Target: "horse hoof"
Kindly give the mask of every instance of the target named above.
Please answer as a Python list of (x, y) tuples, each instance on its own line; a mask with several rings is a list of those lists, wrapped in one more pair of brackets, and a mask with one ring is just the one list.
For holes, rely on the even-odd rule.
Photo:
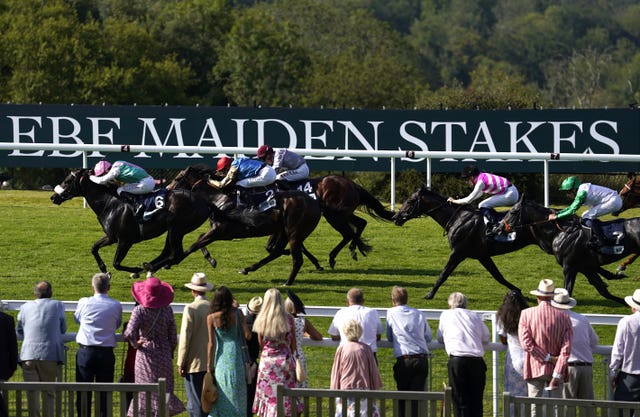
[(434, 295), (431, 293), (426, 294), (423, 298), (423, 299), (428, 300), (429, 300), (433, 299)]
[(217, 266), (217, 261), (214, 259), (209, 259), (208, 261), (210, 265), (214, 268), (218, 267)]
[(246, 269), (243, 269), (237, 272), (244, 275), (248, 275), (249, 271), (245, 268)]
[(140, 275), (139, 273), (131, 273), (130, 276), (130, 278), (134, 279), (138, 279)]
[(334, 269), (336, 263), (335, 259), (329, 259), (329, 264), (331, 269)]
[(324, 268), (320, 266), (319, 266), (317, 267), (316, 267), (315, 271), (318, 272), (324, 271)]

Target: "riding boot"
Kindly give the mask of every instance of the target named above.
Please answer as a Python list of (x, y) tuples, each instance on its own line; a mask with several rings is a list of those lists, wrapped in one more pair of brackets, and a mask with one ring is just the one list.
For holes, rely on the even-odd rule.
[(593, 219), (583, 218), (581, 220), (581, 224), (584, 229), (589, 231), (589, 240), (587, 246), (593, 249), (597, 249), (603, 246), (604, 244), (599, 232), (599, 228), (597, 224), (597, 220)]
[(134, 217), (138, 223), (143, 223), (144, 204), (139, 202), (137, 196), (131, 193), (122, 191), (120, 195), (125, 201), (133, 206), (134, 210)]

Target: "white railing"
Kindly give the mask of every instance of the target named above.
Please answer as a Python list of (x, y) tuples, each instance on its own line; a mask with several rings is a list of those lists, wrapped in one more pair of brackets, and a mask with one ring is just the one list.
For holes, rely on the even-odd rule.
[[(640, 162), (640, 155), (618, 154), (548, 153), (514, 152), (449, 152), (445, 151), (363, 150), (316, 149), (294, 149), (301, 155), (311, 157), (346, 157), (361, 158), (365, 157), (380, 158), (389, 158), (390, 162), (389, 170), (391, 186), (390, 195), (391, 209), (395, 208), (396, 159), (415, 160), (425, 160), (426, 186), (431, 187), (432, 170), (430, 162), (434, 159), (461, 159), (469, 162), (477, 160), (502, 161), (516, 161), (525, 160), (542, 162), (544, 179), (544, 205), (549, 206), (549, 163), (560, 161), (630, 162)], [(0, 142), (0, 150), (53, 151), (82, 152), (83, 167), (88, 168), (88, 152), (123, 153), (143, 153), (192, 154), (184, 157), (185, 165), (199, 162), (200, 154), (255, 155), (258, 148), (248, 147), (165, 146), (149, 145), (115, 145), (32, 143)]]

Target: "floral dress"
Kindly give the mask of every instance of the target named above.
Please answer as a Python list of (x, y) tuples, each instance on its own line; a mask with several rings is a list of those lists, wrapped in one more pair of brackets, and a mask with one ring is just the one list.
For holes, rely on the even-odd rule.
[[(154, 309), (138, 305), (133, 310), (124, 335), (127, 340), (141, 343), (136, 352), (135, 361), (135, 383), (156, 383), (159, 378), (166, 378), (166, 388), (169, 395), (169, 414), (173, 416), (186, 410), (182, 401), (174, 395), (173, 352), (177, 345), (177, 335), (176, 326), (172, 310), (170, 306)], [(128, 409), (128, 416), (133, 417), (146, 415), (146, 393), (139, 393), (138, 411), (134, 409), (133, 401)], [(158, 395), (153, 392), (151, 402), (151, 416), (158, 416)]]
[[(307, 371), (307, 365), (305, 356), (302, 347), (304, 336), (304, 332), (306, 321), (306, 317), (294, 317), (295, 327), (295, 333), (297, 350), (296, 355), (300, 360), (305, 371)], [(299, 388), (307, 388), (308, 384), (306, 380), (305, 381), (296, 383)], [(308, 375), (308, 371), (304, 373)]]
[[(288, 388), (296, 388), (295, 363), (294, 358), (290, 350), (290, 344), (294, 335), (291, 330), (283, 339), (274, 340), (270, 339), (264, 339), (256, 385), (256, 391), (252, 411), (260, 417), (277, 417), (277, 403), (276, 386), (281, 384)], [(296, 400), (295, 406), (296, 410), (292, 413), (293, 404), (290, 397), (285, 397), (285, 416), (294, 416), (303, 411), (303, 404)], [(288, 316), (290, 327), (293, 331), (294, 326), (293, 317)]]

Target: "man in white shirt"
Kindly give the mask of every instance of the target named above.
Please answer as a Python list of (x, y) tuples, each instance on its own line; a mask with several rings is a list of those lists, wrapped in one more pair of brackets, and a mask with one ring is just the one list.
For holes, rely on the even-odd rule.
[(449, 310), (442, 311), (437, 332), (437, 340), (445, 345), (445, 350), (449, 356), (448, 371), (449, 383), (452, 389), (454, 417), (483, 417), (483, 395), (486, 382), (486, 364), (484, 360), (484, 344), (489, 343), (489, 330), (479, 314), (467, 309), (467, 300), (463, 293), (455, 292), (448, 297)]
[(621, 401), (633, 401), (640, 402), (640, 289), (636, 289), (632, 296), (625, 297), (625, 301), (631, 308), (632, 314), (624, 317), (619, 321), (616, 332), (612, 349), (610, 367), (610, 381), (614, 390), (614, 400)]
[(356, 320), (364, 329), (359, 341), (370, 346), (375, 356), (377, 351), (377, 341), (381, 339), (382, 329), (382, 323), (376, 310), (364, 306), (364, 296), (362, 290), (355, 288), (351, 288), (347, 294), (347, 307), (340, 309), (336, 314), (327, 332), (331, 335), (332, 340), (341, 340), (341, 345), (347, 342), (347, 340), (342, 329), (345, 323), (350, 320)]
[[(93, 296), (81, 298), (78, 303), (73, 319), (80, 325), (76, 336), (76, 341), (79, 345), (76, 357), (76, 382), (103, 382), (112, 383), (114, 379), (115, 361), (114, 348), (117, 344), (116, 339), (116, 330), (122, 325), (122, 304), (108, 296), (110, 288), (110, 275), (105, 273), (96, 273), (92, 279)], [(89, 391), (86, 409), (82, 410), (82, 399), (79, 394), (76, 403), (78, 416), (87, 416), (94, 415), (91, 411), (91, 394)], [(107, 416), (107, 411), (106, 393), (101, 393), (100, 404), (100, 416)]]
[[(563, 385), (563, 398), (572, 399), (594, 399), (593, 382), (593, 372), (592, 368), (593, 358), (593, 349), (597, 344), (599, 339), (588, 319), (575, 311), (569, 310), (577, 304), (576, 300), (570, 297), (567, 290), (563, 288), (559, 288), (555, 290), (554, 298), (551, 301), (551, 305), (559, 309), (566, 310), (571, 320), (573, 332), (573, 337), (571, 345), (571, 351), (568, 362), (569, 379)], [(591, 417), (595, 417), (595, 409), (589, 408), (581, 410), (581, 416)], [(567, 409), (566, 414), (567, 417), (575, 416), (575, 409)]]
[[(394, 286), (391, 293), (392, 307), (387, 311), (386, 320), (386, 330), (387, 340), (392, 341), (396, 362), (393, 367), (394, 377), (398, 391), (424, 391), (428, 375), (428, 360), (429, 352), (427, 344), (432, 340), (432, 333), (422, 312), (407, 305), (408, 301), (408, 293), (404, 287)], [(412, 401), (411, 416), (418, 417), (418, 401)], [(405, 416), (406, 401), (399, 401), (399, 415)]]

